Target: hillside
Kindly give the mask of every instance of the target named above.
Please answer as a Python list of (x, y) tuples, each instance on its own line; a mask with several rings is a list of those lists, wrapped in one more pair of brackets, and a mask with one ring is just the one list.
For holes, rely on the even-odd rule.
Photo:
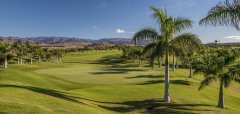
[(28, 37), (24, 38), (16, 37), (0, 37), (0, 42), (19, 42), (17, 41), (25, 42), (29, 42), (37, 44), (60, 44), (69, 43), (86, 44), (95, 44), (93, 43), (100, 44), (105, 44), (122, 45), (130, 45), (132, 44), (131, 39), (127, 38), (105, 38), (97, 40), (85, 39), (81, 38), (77, 38), (61, 37)]

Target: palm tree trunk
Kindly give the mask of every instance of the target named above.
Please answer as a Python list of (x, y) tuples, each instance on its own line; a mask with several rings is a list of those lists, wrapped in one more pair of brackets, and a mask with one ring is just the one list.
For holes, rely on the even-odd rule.
[(162, 57), (159, 57), (158, 60), (158, 64), (160, 69), (162, 66)]
[(176, 58), (176, 63), (175, 68), (178, 69), (178, 58)]
[(21, 56), (20, 59), (20, 64), (23, 64), (23, 60)]
[(4, 68), (6, 69), (8, 64), (7, 55), (5, 55), (4, 62)]
[(169, 55), (169, 51), (167, 48), (166, 50), (165, 65), (165, 83), (164, 98), (165, 103), (166, 102), (170, 102), (169, 91), (169, 60), (168, 62)]
[(172, 65), (172, 69), (174, 72), (175, 68), (175, 61), (174, 52), (173, 54), (173, 58), (171, 59), (173, 59), (172, 63), (173, 61)]
[(189, 78), (192, 78), (192, 66), (189, 67), (190, 73), (189, 74)]
[(141, 59), (137, 60), (139, 61), (139, 66), (141, 66)]
[(32, 65), (32, 56), (30, 60), (30, 65)]
[(223, 108), (224, 108), (224, 103), (223, 90), (223, 79), (221, 79), (220, 82), (220, 89), (219, 94), (218, 107)]
[(240, 69), (240, 61), (238, 61), (238, 66)]
[(20, 62), (19, 55), (17, 59), (18, 59), (18, 64), (20, 64)]
[(62, 58), (59, 58), (59, 62), (62, 62)]

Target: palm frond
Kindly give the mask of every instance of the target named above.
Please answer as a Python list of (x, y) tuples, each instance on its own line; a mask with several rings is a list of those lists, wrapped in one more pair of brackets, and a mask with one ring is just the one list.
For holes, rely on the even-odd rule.
[(203, 89), (207, 86), (211, 84), (211, 82), (215, 81), (218, 79), (214, 76), (210, 76), (212, 75), (208, 76), (205, 76), (205, 78), (202, 82), (201, 80), (200, 86), (198, 90), (202, 90)]
[(231, 3), (229, 0), (225, 0), (227, 1), (223, 3), (221, 2), (210, 10), (205, 18), (201, 19), (199, 23), (200, 25), (204, 25), (223, 26), (221, 25), (228, 26), (232, 26), (236, 28), (238, 30), (240, 30), (239, 26), (240, 18), (240, 1), (238, 0), (233, 0)]
[(174, 19), (175, 27), (177, 32), (181, 32), (186, 29), (189, 28), (193, 27), (192, 26), (193, 21), (192, 23), (192, 21), (186, 18), (184, 18), (178, 17), (180, 18), (176, 18)]
[(184, 45), (189, 45), (187, 46), (191, 45), (189, 46), (194, 46), (198, 48), (201, 46), (202, 46), (202, 42), (201, 41), (198, 37), (197, 35), (190, 33), (184, 33), (180, 35), (175, 38), (172, 42), (172, 43), (179, 44), (180, 43)]
[(151, 28), (147, 28), (143, 29), (134, 34), (133, 38), (132, 39), (132, 43), (133, 41), (136, 45), (138, 42), (145, 41), (150, 41), (148, 40), (153, 41), (157, 41), (155, 40), (159, 39), (159, 35), (158, 35), (157, 31)]
[(236, 62), (239, 58), (240, 57), (240, 53), (237, 51), (231, 49), (227, 49), (225, 50), (221, 50), (218, 52), (218, 56), (224, 56), (224, 61), (223, 59), (224, 63), (223, 61), (224, 64), (222, 65), (226, 66), (230, 66)]
[(222, 75), (223, 84), (225, 88), (229, 87), (231, 83), (232, 80), (231, 75), (224, 75), (223, 77)]
[(224, 75), (228, 76), (228, 78), (238, 83), (240, 83), (240, 67), (239, 69), (238, 65), (234, 65), (236, 66), (231, 66), (233, 67), (229, 68), (229, 72), (228, 72)]
[(146, 45), (143, 50), (142, 53), (144, 56), (150, 56), (154, 50), (154, 49), (157, 44), (158, 43), (151, 43), (147, 45)]
[(161, 41), (157, 43), (156, 44), (153, 51), (152, 52), (150, 56), (150, 65), (153, 66), (154, 65), (154, 61), (156, 57), (162, 57), (164, 53), (165, 49), (164, 43), (162, 43)]
[[(156, 21), (161, 25), (164, 25), (165, 21), (167, 18), (167, 16), (163, 10), (153, 7), (150, 7), (151, 10), (153, 14), (152, 15), (153, 18), (157, 20)], [(161, 29), (161, 26), (160, 27)]]

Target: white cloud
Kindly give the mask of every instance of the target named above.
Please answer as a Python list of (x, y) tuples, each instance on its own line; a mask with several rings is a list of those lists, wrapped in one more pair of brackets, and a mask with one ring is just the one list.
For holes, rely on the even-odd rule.
[(231, 39), (240, 40), (240, 36), (228, 36), (224, 38), (228, 39)]
[(94, 29), (95, 29), (99, 28), (96, 26), (91, 27)]
[(115, 31), (120, 34), (121, 33), (125, 33), (125, 30), (119, 28)]

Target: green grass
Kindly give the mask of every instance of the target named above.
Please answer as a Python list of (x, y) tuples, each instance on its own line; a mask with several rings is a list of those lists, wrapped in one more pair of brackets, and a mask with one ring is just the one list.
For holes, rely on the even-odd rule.
[(125, 113), (157, 113), (180, 113), (184, 114), (205, 113), (221, 114), (222, 113), (240, 113), (240, 98), (239, 94), (240, 90), (240, 85), (235, 83), (229, 88), (224, 90), (226, 109), (220, 109), (216, 107), (218, 96), (218, 83), (216, 82), (202, 91), (198, 91), (199, 83), (203, 76), (196, 76), (191, 79), (187, 78), (188, 74), (188, 70), (180, 69), (170, 72), (170, 89), (171, 103), (166, 103), (162, 102), (164, 82), (164, 76), (163, 78), (164, 69), (157, 68), (152, 69), (143, 65), (139, 67), (137, 63), (131, 62), (125, 63), (119, 58), (121, 53), (116, 50), (111, 51), (104, 51), (84, 53), (74, 53), (67, 56), (63, 59), (63, 63), (36, 63), (32, 66), (26, 65), (19, 65), (11, 64), (7, 70), (1, 69), (0, 74), (0, 114), (67, 114), (102, 114)]

